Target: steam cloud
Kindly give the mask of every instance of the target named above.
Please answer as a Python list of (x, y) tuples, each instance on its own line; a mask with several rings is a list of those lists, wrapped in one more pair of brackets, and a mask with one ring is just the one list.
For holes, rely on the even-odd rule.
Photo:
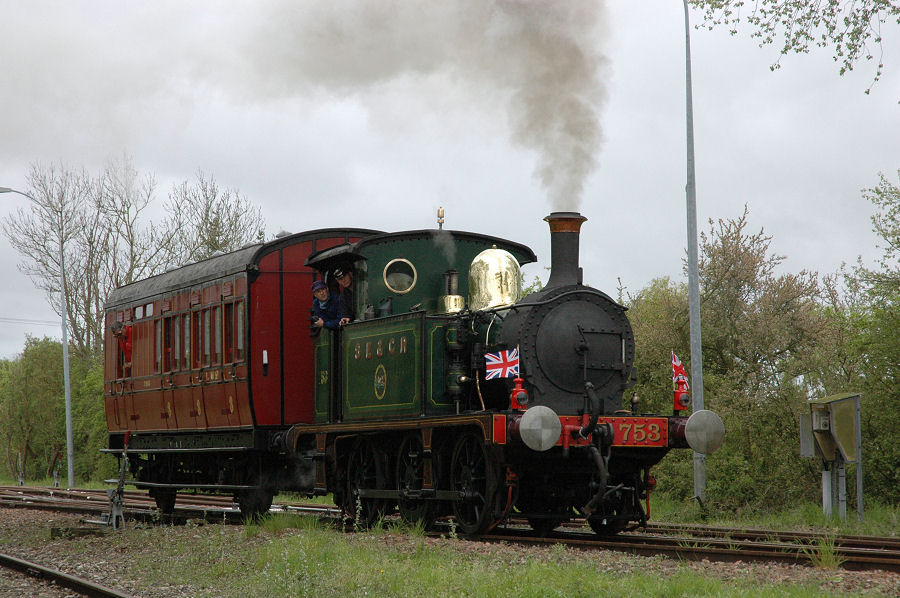
[(98, 0), (89, 11), (80, 5), (54, 2), (11, 3), (4, 15), (13, 24), (0, 40), (0, 56), (14, 57), (26, 52), (28, 60), (7, 60), (5, 78), (12, 91), (4, 96), (0, 127), (13, 142), (0, 145), (0, 160), (39, 153), (42, 138), (63, 140), (81, 156), (90, 151), (101, 154), (140, 135), (140, 129), (188, 123), (187, 113), (196, 109), (194, 92), (205, 91), (229, 101), (305, 100), (318, 94), (353, 96), (401, 85), (414, 93), (438, 90), (439, 104), (476, 109), (492, 117), (500, 109), (507, 119), (512, 143), (537, 153), (536, 173), (557, 211), (576, 209), (586, 178), (596, 165), (601, 137), (598, 115), (606, 96), (601, 82), (606, 62), (600, 52), (606, 15), (603, 0), (269, 0), (233, 2), (163, 0), (137, 6), (109, 0)]
[(336, 0), (316, 3), (277, 2), (258, 12), (265, 18), (242, 29), (248, 32), (239, 45), (235, 60), (243, 63), (240, 76), (248, 90), (270, 96), (291, 96), (320, 89), (339, 94), (352, 94), (399, 79), (442, 77), (452, 85), (463, 87), (477, 102), (500, 96), (505, 99), (512, 142), (537, 152), (536, 175), (547, 192), (555, 210), (577, 210), (585, 181), (596, 165), (602, 134), (597, 114), (606, 98), (601, 79), (606, 62), (600, 51), (605, 10), (601, 0), (457, 0), (438, 3), (431, 0), (386, 1)]

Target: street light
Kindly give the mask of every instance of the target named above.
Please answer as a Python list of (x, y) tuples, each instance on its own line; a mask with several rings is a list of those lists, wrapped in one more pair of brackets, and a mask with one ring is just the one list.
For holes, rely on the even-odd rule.
[[(686, 187), (687, 221), (689, 309), (689, 320), (691, 359), (691, 380), (693, 384), (692, 401), (692, 412), (704, 410), (703, 392), (702, 351), (700, 313), (696, 203), (692, 94), (689, 14), (687, 0), (683, 0), (684, 8), (686, 72), (686, 123), (687, 153), (687, 182)], [(695, 452), (693, 456), (694, 474), (694, 496), (703, 503), (706, 482), (705, 455)]]
[[(68, 343), (67, 336), (67, 306), (65, 280), (63, 233), (64, 222), (61, 217), (60, 222), (59, 248), (61, 291), (61, 321), (64, 379), (66, 430), (68, 488), (74, 487), (74, 449), (69, 367)], [(24, 196), (39, 206), (39, 202), (28, 193), (5, 187), (0, 187), (0, 193), (14, 193)]]

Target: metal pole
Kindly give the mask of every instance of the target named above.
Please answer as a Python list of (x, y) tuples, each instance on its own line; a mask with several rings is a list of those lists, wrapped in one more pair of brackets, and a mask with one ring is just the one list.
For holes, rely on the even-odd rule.
[(59, 241), (61, 280), (61, 322), (64, 378), (65, 404), (68, 483), (69, 489), (74, 487), (74, 449), (70, 379), (67, 331), (67, 307), (63, 237), (64, 225), (62, 213), (60, 213), (60, 237)]
[(861, 400), (858, 395), (855, 400), (856, 455), (857, 453), (856, 471), (856, 481), (857, 503), (858, 521), (863, 521), (863, 483), (862, 460), (861, 431)]
[[(704, 409), (703, 392), (702, 354), (699, 285), (696, 200), (693, 123), (689, 12), (687, 0), (683, 0), (684, 10), (686, 73), (686, 126), (687, 148), (687, 183), (686, 187), (689, 306), (691, 362), (691, 377), (693, 385), (692, 402), (692, 413)], [(702, 502), (705, 496), (706, 477), (705, 464), (705, 455), (695, 452), (693, 456), (694, 476), (694, 495)]]
[[(61, 293), (61, 324), (63, 359), (66, 431), (68, 482), (68, 488), (74, 487), (74, 448), (70, 383), (68, 343), (67, 336), (67, 307), (64, 256), (64, 226), (63, 215), (61, 210), (59, 224), (59, 246)], [(37, 205), (40, 205), (35, 198), (28, 194), (11, 188), (0, 187), (0, 193), (14, 193), (24, 196)]]

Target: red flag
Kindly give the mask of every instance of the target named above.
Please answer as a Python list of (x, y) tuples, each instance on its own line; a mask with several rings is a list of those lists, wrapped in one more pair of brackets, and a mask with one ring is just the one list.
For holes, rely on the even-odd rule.
[(672, 351), (673, 385), (673, 407), (676, 412), (687, 408), (690, 403), (689, 388), (688, 379), (683, 364), (676, 355)]
[(683, 364), (674, 352), (672, 352), (673, 383), (674, 386), (683, 386), (683, 390), (688, 390), (689, 388), (688, 379)]

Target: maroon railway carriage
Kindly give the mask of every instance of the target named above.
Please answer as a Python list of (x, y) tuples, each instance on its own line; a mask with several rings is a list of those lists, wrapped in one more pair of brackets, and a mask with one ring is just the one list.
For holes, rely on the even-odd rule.
[[(290, 462), (262, 464), (261, 458), (289, 425), (313, 422), (313, 342), (309, 335), (311, 285), (317, 272), (304, 264), (311, 254), (359, 239), (379, 231), (351, 228), (333, 228), (300, 233), (211, 258), (116, 289), (107, 300), (105, 322), (105, 410), (110, 439), (108, 452), (121, 453), (127, 442), (134, 485), (149, 488), (163, 512), (173, 510), (176, 489), (185, 488), (233, 491), (246, 512), (266, 510), (272, 494), (267, 488), (290, 486), (262, 478), (273, 476), (292, 478)], [(110, 329), (118, 321), (131, 328), (131, 364)]]

